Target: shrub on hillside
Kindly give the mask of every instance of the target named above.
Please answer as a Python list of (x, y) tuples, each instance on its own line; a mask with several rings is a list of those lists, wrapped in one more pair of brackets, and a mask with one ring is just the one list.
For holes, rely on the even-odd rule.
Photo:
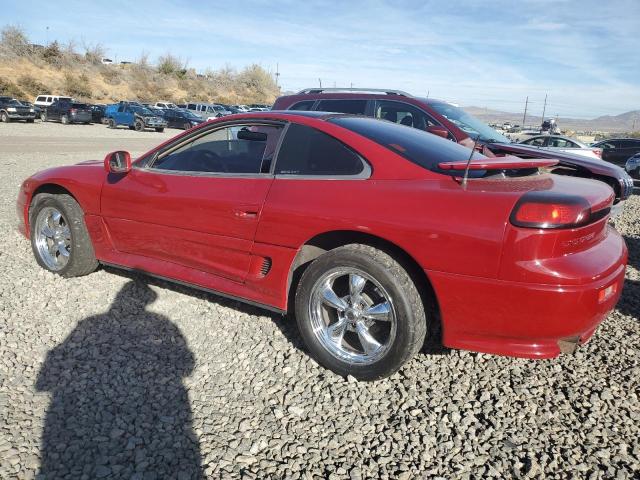
[(0, 44), (7, 53), (19, 56), (26, 56), (31, 50), (29, 39), (21, 28), (9, 25), (9, 26), (4, 27), (0, 33)]
[(58, 42), (55, 41), (51, 43), (41, 51), (41, 55), (44, 60), (48, 63), (54, 65), (59, 65), (61, 60), (63, 56), (63, 53)]
[(17, 83), (23, 91), (27, 94), (31, 96), (36, 96), (43, 93), (46, 93), (48, 90), (47, 86), (42, 83), (32, 76), (27, 74), (19, 76)]
[(91, 98), (92, 92), (89, 83), (89, 78), (84, 74), (76, 76), (70, 73), (65, 73), (64, 80), (63, 89), (66, 94), (75, 97), (85, 98), (87, 99)]
[(99, 71), (105, 82), (110, 85), (117, 85), (121, 83), (121, 80), (119, 70), (112, 66), (104, 65), (100, 67)]
[(17, 85), (10, 81), (4, 79), (0, 77), (0, 95), (4, 95), (20, 99), (20, 98), (24, 99), (25, 95), (24, 93)]
[(157, 68), (158, 72), (167, 75), (173, 75), (183, 69), (182, 63), (180, 59), (170, 54), (162, 55), (158, 60), (158, 64)]

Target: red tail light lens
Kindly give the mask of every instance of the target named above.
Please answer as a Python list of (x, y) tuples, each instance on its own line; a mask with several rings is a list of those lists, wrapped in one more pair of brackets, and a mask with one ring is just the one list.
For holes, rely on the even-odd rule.
[(510, 219), (512, 224), (519, 227), (552, 229), (557, 228), (572, 228), (587, 224), (591, 219), (591, 209), (589, 203), (581, 197), (545, 194), (541, 192), (531, 192), (523, 196), (515, 206)]
[(599, 157), (602, 158), (602, 150), (598, 148), (597, 149), (593, 149), (592, 152)]
[(74, 114), (75, 112), (76, 114), (77, 110), (76, 108), (72, 108), (71, 110), (70, 108), (70, 113)]

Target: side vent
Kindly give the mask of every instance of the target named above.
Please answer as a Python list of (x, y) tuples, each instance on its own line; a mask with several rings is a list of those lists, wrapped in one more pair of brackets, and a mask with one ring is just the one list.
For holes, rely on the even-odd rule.
[(270, 271), (272, 266), (272, 262), (271, 258), (267, 257), (265, 259), (264, 257), (262, 264), (260, 268), (260, 272), (261, 276), (266, 276), (269, 272)]

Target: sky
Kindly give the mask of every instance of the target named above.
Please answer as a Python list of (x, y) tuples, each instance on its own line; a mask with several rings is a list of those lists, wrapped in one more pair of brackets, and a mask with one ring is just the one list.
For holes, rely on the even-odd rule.
[(134, 61), (145, 51), (152, 61), (167, 52), (177, 56), (199, 71), (229, 67), (240, 69), (255, 62), (273, 73), (279, 71), (279, 82), (284, 92), (322, 86), (400, 89), (415, 95), (444, 99), (462, 105), (516, 112), (524, 110), (525, 98), (529, 96), (529, 114), (542, 115), (545, 94), (549, 96), (545, 114), (588, 118), (640, 109), (640, 0), (458, 0), (388, 1), (380, 0), (343, 2), (266, 0), (224, 2), (151, 0), (68, 1), (34, 0), (26, 1), (0, 0), (0, 26), (10, 24), (22, 27), (34, 43), (74, 41), (79, 46), (101, 44), (111, 59)]

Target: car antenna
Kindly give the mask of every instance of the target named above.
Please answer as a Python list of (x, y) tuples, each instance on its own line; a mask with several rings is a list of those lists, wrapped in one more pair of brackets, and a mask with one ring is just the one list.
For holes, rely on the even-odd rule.
[(471, 161), (476, 149), (480, 135), (478, 134), (475, 139), (474, 144), (471, 150), (471, 153), (467, 161), (463, 178), (461, 185), (466, 188), (468, 176), (470, 164)]

